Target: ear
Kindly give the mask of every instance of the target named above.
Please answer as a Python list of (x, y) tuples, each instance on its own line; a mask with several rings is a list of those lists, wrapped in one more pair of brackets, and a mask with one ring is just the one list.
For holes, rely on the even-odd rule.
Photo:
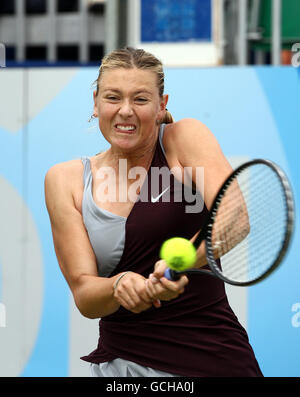
[(169, 97), (166, 93), (165, 95), (163, 95), (161, 103), (161, 110), (165, 111), (166, 109), (166, 108), (168, 101)]
[(163, 95), (162, 99), (161, 97), (160, 106), (159, 115), (159, 119), (163, 119), (165, 115), (166, 108), (168, 101), (168, 95), (166, 94), (167, 95)]
[(94, 106), (93, 111), (93, 115), (94, 117), (98, 117), (98, 113), (97, 100), (97, 93), (95, 90), (93, 93)]

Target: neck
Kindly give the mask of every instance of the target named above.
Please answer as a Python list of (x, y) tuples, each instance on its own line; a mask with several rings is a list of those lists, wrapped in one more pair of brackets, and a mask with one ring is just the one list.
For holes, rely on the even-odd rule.
[(128, 170), (131, 168), (140, 166), (148, 169), (151, 163), (156, 147), (157, 140), (158, 134), (154, 134), (156, 135), (150, 138), (142, 147), (131, 150), (125, 151), (127, 150), (121, 150), (118, 148), (111, 147), (106, 153), (107, 157), (107, 161), (109, 161), (112, 166), (117, 169), (119, 165), (120, 160), (126, 160)]

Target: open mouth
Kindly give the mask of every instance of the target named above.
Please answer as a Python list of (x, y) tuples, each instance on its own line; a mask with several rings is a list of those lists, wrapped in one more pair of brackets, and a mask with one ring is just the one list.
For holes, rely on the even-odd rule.
[(115, 124), (115, 126), (114, 126), (117, 131), (118, 132), (130, 134), (134, 133), (136, 129), (136, 126), (132, 124)]

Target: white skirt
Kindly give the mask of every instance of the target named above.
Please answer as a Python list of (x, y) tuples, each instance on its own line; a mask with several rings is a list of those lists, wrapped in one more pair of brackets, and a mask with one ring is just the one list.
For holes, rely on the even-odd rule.
[(181, 375), (170, 374), (166, 372), (154, 369), (149, 367), (145, 367), (136, 363), (122, 359), (118, 358), (111, 361), (98, 364), (91, 363), (90, 368), (91, 376), (94, 377), (177, 377)]

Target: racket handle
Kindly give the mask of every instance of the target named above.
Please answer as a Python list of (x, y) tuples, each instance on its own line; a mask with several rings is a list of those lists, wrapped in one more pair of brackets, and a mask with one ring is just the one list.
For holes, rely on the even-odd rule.
[(180, 275), (175, 271), (169, 268), (167, 269), (166, 270), (164, 274), (164, 278), (165, 276), (168, 280), (177, 281), (180, 277)]

